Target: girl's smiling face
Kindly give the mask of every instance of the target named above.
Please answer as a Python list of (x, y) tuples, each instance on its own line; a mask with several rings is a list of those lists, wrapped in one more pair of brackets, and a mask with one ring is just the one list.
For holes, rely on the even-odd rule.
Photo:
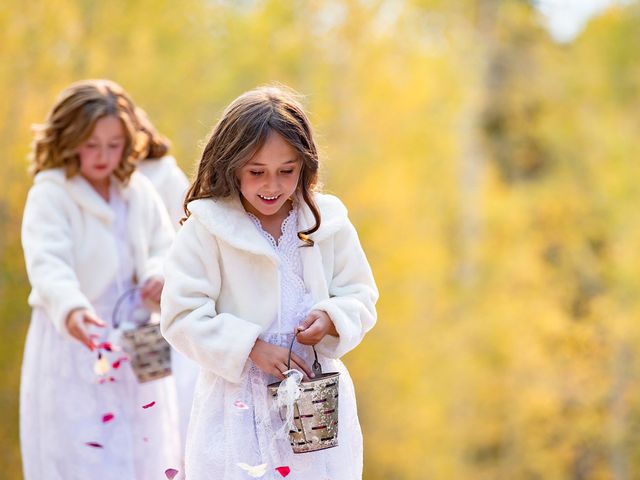
[(246, 210), (253, 214), (260, 220), (265, 220), (279, 214), (285, 216), (289, 209), (286, 202), (294, 193), (297, 187), (301, 168), (298, 152), (278, 133), (273, 132), (267, 138), (264, 144), (249, 161), (249, 162), (239, 169), (238, 174), (242, 202)]
[(79, 145), (77, 151), (80, 161), (80, 173), (95, 189), (109, 185), (109, 177), (118, 166), (122, 158), (126, 142), (125, 129), (120, 119), (115, 116), (106, 116), (97, 121), (94, 129), (89, 138)]

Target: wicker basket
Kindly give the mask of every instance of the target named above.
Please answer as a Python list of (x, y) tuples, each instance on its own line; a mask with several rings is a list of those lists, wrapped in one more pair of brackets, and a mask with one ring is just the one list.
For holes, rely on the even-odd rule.
[[(146, 324), (132, 329), (121, 330), (121, 341), (122, 347), (129, 357), (131, 365), (139, 383), (144, 383), (171, 375), (171, 347), (161, 334), (160, 327), (158, 322)], [(137, 286), (121, 295), (115, 305), (112, 319), (114, 328), (118, 329), (120, 323), (118, 314), (123, 301), (141, 289)]]
[[(293, 405), (294, 411), (293, 421), (295, 429), (289, 430), (289, 438), (294, 454), (316, 451), (338, 446), (338, 408), (339, 372), (323, 373), (314, 347), (313, 349), (315, 358), (312, 368), (315, 378), (300, 383), (300, 395)], [(272, 399), (276, 398), (280, 381), (267, 386)], [(291, 355), (294, 338), (289, 348), (288, 370), (290, 369)]]

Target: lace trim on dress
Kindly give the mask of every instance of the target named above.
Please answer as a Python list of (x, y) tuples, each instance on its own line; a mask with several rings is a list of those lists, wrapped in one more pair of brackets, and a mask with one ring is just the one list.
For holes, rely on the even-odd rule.
[[(264, 229), (261, 222), (258, 217), (253, 214), (249, 212), (246, 212), (250, 219), (251, 219), (258, 229), (266, 238), (275, 250), (278, 250), (278, 247), (282, 240), (285, 235), (288, 226), (292, 223), (290, 219), (297, 219), (296, 210), (294, 205), (287, 216), (283, 221), (280, 228), (281, 236), (277, 240), (268, 232)], [(292, 222), (295, 224), (296, 222)]]
[(281, 296), (281, 319), (286, 319), (285, 324), (276, 322), (269, 328), (268, 332), (291, 332), (293, 328), (303, 320), (312, 304), (312, 299), (306, 288), (303, 278), (303, 267), (299, 248), (301, 243), (297, 235), (297, 210), (294, 206), (281, 224), (281, 235), (277, 242), (270, 234), (263, 229), (260, 221), (252, 214), (247, 212), (249, 216), (263, 236), (267, 239), (274, 249), (280, 261), (279, 265)]

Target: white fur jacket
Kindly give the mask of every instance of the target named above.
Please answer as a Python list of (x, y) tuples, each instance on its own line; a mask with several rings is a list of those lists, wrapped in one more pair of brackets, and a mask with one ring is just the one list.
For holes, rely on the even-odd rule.
[[(92, 310), (91, 302), (100, 296), (116, 276), (118, 265), (117, 249), (112, 232), (114, 213), (109, 206), (81, 175), (67, 179), (63, 169), (49, 169), (37, 174), (27, 196), (22, 225), (22, 241), (28, 275), (32, 288), (29, 298), (29, 305), (43, 307), (61, 333), (66, 334), (65, 321), (70, 310), (83, 307)], [(162, 264), (174, 235), (166, 210), (152, 184), (141, 173), (133, 172), (127, 187), (114, 179), (130, 209), (128, 223), (137, 280), (142, 283), (151, 276), (162, 276)]]
[(177, 230), (180, 226), (179, 222), (184, 216), (183, 204), (186, 192), (189, 186), (189, 181), (184, 173), (177, 164), (175, 158), (171, 156), (167, 156), (157, 159), (147, 159), (140, 162), (137, 168), (139, 172), (143, 173), (152, 183), (160, 195), (168, 211), (174, 229)]
[[(165, 280), (161, 308), (161, 325), (163, 333), (173, 346), (208, 370), (231, 382), (239, 382), (250, 352), (259, 336), (279, 314), (280, 298), (277, 254), (245, 212), (238, 197), (221, 200), (195, 200), (188, 205), (192, 214), (178, 233), (165, 265)], [(310, 236), (315, 242), (314, 247), (300, 247), (305, 285), (315, 300), (314, 309), (326, 311), (334, 323), (340, 337), (326, 336), (317, 346), (318, 354), (337, 359), (355, 347), (376, 322), (375, 304), (378, 294), (372, 273), (353, 226), (348, 219), (346, 208), (335, 196), (316, 194), (315, 198), (322, 217), (320, 229)], [(315, 224), (310, 210), (302, 201), (297, 223), (299, 231)]]

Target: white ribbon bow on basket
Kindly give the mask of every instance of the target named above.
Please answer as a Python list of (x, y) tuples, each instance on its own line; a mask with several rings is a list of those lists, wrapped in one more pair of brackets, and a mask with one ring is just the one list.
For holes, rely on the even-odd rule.
[[(294, 422), (295, 406), (295, 402), (300, 398), (302, 390), (301, 386), (303, 375), (299, 370), (290, 368), (293, 344), (296, 338), (295, 335), (290, 344), (288, 357), (287, 370), (282, 373), (286, 377), (280, 384), (277, 389), (277, 393), (272, 404), (274, 409), (278, 411), (283, 422), (283, 426), (276, 431), (276, 435), (281, 438), (287, 437), (290, 431), (298, 431)], [(322, 369), (320, 364), (314, 347), (312, 347), (315, 357), (312, 367), (313, 373), (316, 377), (322, 375)]]

